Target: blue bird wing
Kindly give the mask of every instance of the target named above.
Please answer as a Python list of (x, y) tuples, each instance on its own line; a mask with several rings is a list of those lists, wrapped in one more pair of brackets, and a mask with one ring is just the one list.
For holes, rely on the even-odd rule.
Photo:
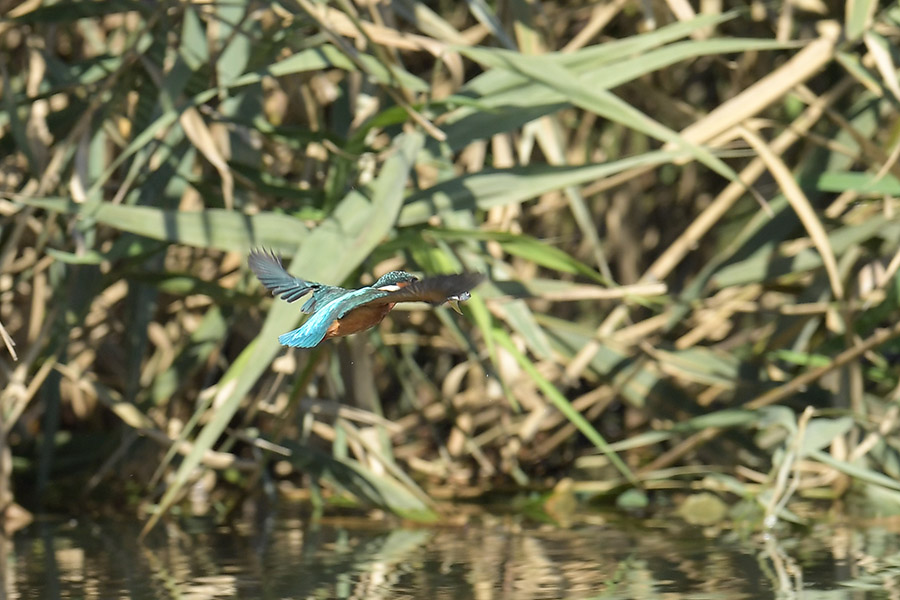
[(279, 336), (279, 342), (283, 345), (291, 347), (310, 348), (319, 344), (324, 338), (330, 325), (356, 307), (367, 304), (372, 300), (391, 293), (366, 286), (358, 290), (345, 290), (345, 293), (331, 299), (321, 304), (313, 314), (298, 328)]
[(314, 289), (312, 296), (305, 302), (301, 308), (302, 313), (311, 314), (317, 311), (320, 305), (324, 307), (334, 300), (344, 296), (352, 291), (340, 287), (323, 285), (315, 290)]
[(398, 290), (385, 293), (366, 302), (368, 304), (380, 305), (390, 303), (423, 301), (435, 305), (439, 305), (450, 300), (461, 301), (470, 298), (470, 290), (485, 280), (485, 275), (477, 273), (460, 273), (462, 274), (440, 275), (409, 283)]
[(262, 284), (274, 294), (289, 302), (294, 302), (312, 291), (313, 296), (300, 308), (305, 313), (310, 313), (314, 311), (318, 302), (325, 298), (330, 298), (346, 291), (342, 288), (304, 280), (290, 275), (284, 268), (281, 258), (273, 252), (264, 250), (253, 250), (248, 257), (248, 264)]

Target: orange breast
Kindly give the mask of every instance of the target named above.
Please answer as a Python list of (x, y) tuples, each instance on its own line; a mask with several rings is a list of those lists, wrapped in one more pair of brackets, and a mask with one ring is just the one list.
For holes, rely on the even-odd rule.
[(362, 306), (351, 311), (342, 318), (334, 321), (329, 327), (326, 333), (325, 339), (350, 335), (370, 328), (382, 321), (387, 314), (393, 308), (394, 304), (390, 304), (375, 306)]

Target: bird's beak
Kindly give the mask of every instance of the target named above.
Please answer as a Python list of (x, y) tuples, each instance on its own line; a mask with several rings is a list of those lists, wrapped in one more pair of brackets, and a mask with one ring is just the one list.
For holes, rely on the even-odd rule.
[(463, 314), (459, 306), (459, 300), (455, 299), (449, 299), (447, 302), (450, 307), (456, 312), (461, 315), (463, 315)]

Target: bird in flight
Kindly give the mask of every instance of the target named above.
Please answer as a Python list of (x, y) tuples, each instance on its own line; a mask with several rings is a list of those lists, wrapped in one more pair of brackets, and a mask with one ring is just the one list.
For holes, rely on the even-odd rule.
[(310, 348), (329, 338), (340, 337), (366, 330), (381, 322), (397, 302), (424, 301), (436, 306), (446, 303), (461, 314), (457, 303), (469, 299), (471, 290), (485, 279), (484, 274), (468, 273), (435, 276), (421, 280), (405, 271), (392, 271), (382, 276), (370, 286), (354, 289), (347, 289), (304, 280), (292, 276), (284, 269), (281, 258), (272, 251), (252, 250), (247, 261), (250, 267), (265, 287), (288, 302), (293, 302), (310, 293), (311, 297), (301, 307), (301, 312), (312, 315), (298, 328), (279, 336), (279, 342), (288, 347)]

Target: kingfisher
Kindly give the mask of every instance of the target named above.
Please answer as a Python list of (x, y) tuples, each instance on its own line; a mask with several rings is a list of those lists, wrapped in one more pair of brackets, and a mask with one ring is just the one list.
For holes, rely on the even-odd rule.
[(345, 336), (366, 330), (381, 322), (398, 302), (423, 301), (437, 306), (447, 303), (461, 315), (458, 302), (470, 299), (470, 291), (485, 279), (484, 274), (466, 273), (436, 276), (421, 280), (412, 274), (402, 271), (392, 271), (378, 278), (372, 285), (353, 290), (304, 280), (291, 275), (285, 270), (280, 256), (263, 249), (250, 251), (247, 263), (263, 285), (287, 302), (293, 302), (310, 293), (310, 297), (301, 307), (301, 312), (312, 315), (298, 328), (279, 336), (279, 342), (288, 347), (313, 348), (325, 339)]

